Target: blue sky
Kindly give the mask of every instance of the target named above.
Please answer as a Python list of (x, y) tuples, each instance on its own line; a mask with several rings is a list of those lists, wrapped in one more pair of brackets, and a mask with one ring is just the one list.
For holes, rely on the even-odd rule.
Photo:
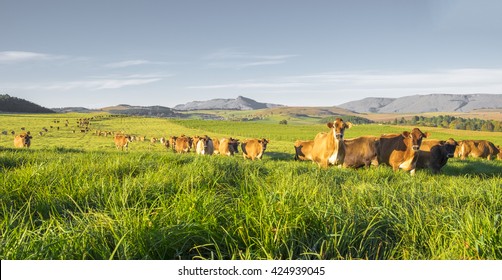
[(0, 93), (27, 99), (47, 107), (80, 106), (94, 108), (120, 104), (173, 106), (195, 100), (206, 100), (214, 98), (234, 98), (241, 95), (260, 101), (295, 106), (332, 106), (367, 97), (395, 97), (418, 94), (443, 93), (479, 93), (502, 94), (502, 0), (455, 1), (439, 0), (426, 1), (398, 0), (393, 1), (277, 0), (194, 0), (172, 1), (91, 0), (79, 1), (0, 0)]

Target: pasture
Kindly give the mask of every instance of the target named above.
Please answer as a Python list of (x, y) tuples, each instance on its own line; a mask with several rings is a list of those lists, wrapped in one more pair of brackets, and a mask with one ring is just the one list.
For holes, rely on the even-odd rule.
[[(296, 139), (313, 139), (316, 133), (329, 130), (322, 124), (291, 123), (210, 121), (108, 116), (104, 114), (52, 114), (48, 115), (0, 115), (0, 130), (20, 132), (22, 126), (33, 135), (31, 149), (13, 149), (13, 135), (0, 135), (0, 259), (377, 259), (502, 259), (502, 161), (450, 159), (440, 175), (433, 175), (427, 170), (419, 170), (414, 177), (404, 172), (393, 172), (390, 167), (382, 166), (359, 170), (335, 168), (322, 169), (309, 162), (295, 162), (293, 144)], [(176, 154), (159, 143), (131, 142), (127, 152), (117, 151), (112, 136), (96, 136), (96, 130), (128, 133), (150, 139), (185, 134), (190, 136), (207, 134), (212, 137), (269, 138), (270, 142), (262, 161), (244, 160), (240, 154), (233, 157)], [(502, 133), (463, 131), (420, 127), (436, 139), (486, 139), (502, 146)], [(345, 131), (345, 138), (401, 132), (412, 128), (380, 125), (359, 125)], [(88, 132), (79, 132), (77, 120), (99, 115), (92, 121)], [(48, 132), (38, 134), (44, 126)]]

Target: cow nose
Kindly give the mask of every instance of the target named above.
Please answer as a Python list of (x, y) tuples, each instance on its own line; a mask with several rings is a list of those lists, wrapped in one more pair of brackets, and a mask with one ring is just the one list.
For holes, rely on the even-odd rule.
[(335, 138), (336, 136), (336, 139), (342, 139), (343, 138), (343, 134), (336, 134)]
[(419, 150), (419, 146), (417, 145), (413, 145), (412, 148), (414, 151), (418, 151)]

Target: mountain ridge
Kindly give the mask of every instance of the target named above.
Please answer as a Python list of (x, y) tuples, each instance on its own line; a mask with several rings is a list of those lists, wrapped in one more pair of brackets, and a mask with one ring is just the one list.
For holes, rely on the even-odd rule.
[(415, 95), (396, 98), (385, 98), (371, 97), (345, 103), (338, 105), (338, 107), (360, 113), (416, 113), (439, 112), (470, 112), (474, 110), (485, 109), (495, 109), (502, 108), (502, 94), (429, 94), (427, 95)]
[(194, 101), (183, 104), (179, 104), (173, 107), (173, 109), (183, 111), (206, 110), (253, 110), (269, 108), (280, 107), (284, 106), (284, 105), (265, 103), (258, 102), (252, 99), (241, 96), (236, 97), (238, 98), (232, 99), (212, 99), (204, 101)]

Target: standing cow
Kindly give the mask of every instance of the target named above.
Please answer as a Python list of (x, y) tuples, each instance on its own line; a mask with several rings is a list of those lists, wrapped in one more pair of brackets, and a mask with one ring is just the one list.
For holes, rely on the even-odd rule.
[(267, 139), (264, 138), (260, 139), (253, 139), (245, 140), (241, 145), (241, 147), (243, 154), (244, 159), (248, 159), (255, 160), (255, 158), (262, 159), (262, 157), (267, 147), (267, 145), (270, 141)]
[(132, 142), (131, 137), (132, 136), (128, 135), (116, 134), (114, 137), (114, 142), (117, 148), (118, 149), (123, 151), (124, 149), (128, 150), (128, 143)]
[(420, 147), (422, 140), (430, 135), (429, 133), (424, 133), (417, 128), (415, 128), (410, 132), (406, 131), (401, 134), (396, 134), (382, 135), (379, 140), (377, 155), (379, 164), (386, 164), (392, 167), (394, 171), (401, 169), (409, 171), (411, 175), (414, 175)]
[[(225, 156), (232, 156), (236, 153), (238, 153), (238, 149), (239, 141), (238, 139), (234, 139), (230, 137), (231, 138), (224, 138), (220, 139), (220, 142), (218, 146), (218, 153)], [(216, 144), (215, 146), (215, 153), (216, 151)]]
[(22, 148), (24, 147), (29, 148), (31, 144), (31, 142), (32, 136), (28, 133), (21, 133), (23, 134), (16, 135), (14, 139), (14, 146), (17, 148)]
[(198, 140), (195, 146), (196, 146), (196, 153), (202, 155), (212, 155), (214, 151), (214, 148), (212, 139), (206, 135), (205, 136), (199, 137), (198, 136)]
[(345, 156), (345, 145), (343, 140), (344, 134), (345, 129), (349, 129), (353, 124), (344, 122), (341, 118), (337, 118), (334, 122), (330, 122), (326, 125), (331, 129), (328, 133), (318, 133), (314, 140), (314, 144), (312, 148), (312, 160), (316, 162), (319, 166), (323, 167), (327, 167), (329, 165), (336, 165), (340, 166), (343, 164)]

